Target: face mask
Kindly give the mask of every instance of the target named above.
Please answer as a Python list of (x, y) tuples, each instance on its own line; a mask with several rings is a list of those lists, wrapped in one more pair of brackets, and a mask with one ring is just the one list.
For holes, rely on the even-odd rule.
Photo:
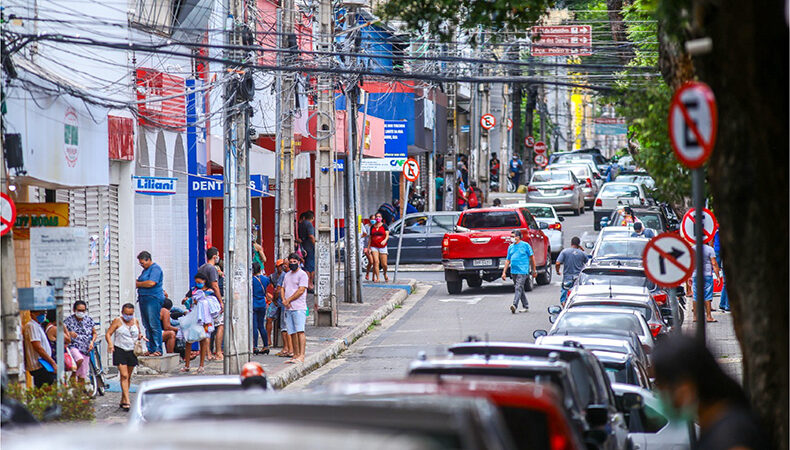
[(196, 286), (198, 289), (202, 289), (205, 285), (205, 283), (196, 283)]
[(289, 264), (289, 269), (292, 271), (297, 271), (299, 267), (299, 265), (297, 264), (291, 263), (293, 264)]
[(79, 319), (82, 319), (86, 317), (86, 312), (82, 311), (77, 311), (79, 312), (75, 312), (75, 316)]
[(122, 314), (122, 317), (124, 321), (132, 321), (130, 320), (134, 319), (134, 315)]
[(696, 411), (697, 409), (695, 404), (686, 405), (679, 408), (675, 407), (670, 396), (665, 391), (660, 391), (658, 398), (659, 400), (659, 406), (662, 412), (672, 421), (676, 421), (693, 422), (696, 417)]
[(46, 314), (41, 314), (37, 316), (35, 318), (37, 322), (42, 323), (46, 320)]

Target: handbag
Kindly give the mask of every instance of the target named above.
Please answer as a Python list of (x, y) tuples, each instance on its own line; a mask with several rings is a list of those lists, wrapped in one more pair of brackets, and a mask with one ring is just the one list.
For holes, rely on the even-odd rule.
[(68, 349), (69, 348), (64, 348), (64, 366), (66, 371), (73, 371), (77, 368), (72, 357)]
[(138, 339), (135, 343), (134, 347), (133, 352), (135, 356), (139, 356), (146, 352), (142, 344), (142, 340)]

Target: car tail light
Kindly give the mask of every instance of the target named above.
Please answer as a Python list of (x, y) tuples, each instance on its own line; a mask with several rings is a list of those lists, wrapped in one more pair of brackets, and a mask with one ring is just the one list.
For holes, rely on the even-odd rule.
[(557, 222), (558, 223), (550, 224), (548, 228), (551, 229), (558, 230), (562, 230), (562, 226), (561, 223)]
[(528, 186), (528, 191), (531, 192), (535, 192), (539, 190), (537, 188), (532, 186)]
[(562, 188), (562, 190), (568, 190), (572, 191), (573, 190), (575, 186), (572, 183), (571, 185), (567, 185)]
[(640, 202), (643, 206), (645, 204), (645, 200), (644, 198), (640, 198)]
[(597, 207), (601, 207), (603, 206), (602, 199), (598, 198), (597, 198), (595, 202), (595, 206)]
[(656, 338), (661, 331), (662, 331), (663, 325), (660, 323), (651, 323), (650, 322), (649, 327), (654, 338)]
[(655, 302), (659, 305), (666, 305), (667, 299), (668, 297), (666, 292), (659, 292), (652, 295), (652, 296)]
[(586, 182), (587, 187), (591, 188), (592, 186), (592, 181), (589, 177), (588, 179), (587, 177)]
[(442, 251), (446, 252), (447, 250), (448, 252), (449, 244), (449, 238), (445, 237), (442, 242)]

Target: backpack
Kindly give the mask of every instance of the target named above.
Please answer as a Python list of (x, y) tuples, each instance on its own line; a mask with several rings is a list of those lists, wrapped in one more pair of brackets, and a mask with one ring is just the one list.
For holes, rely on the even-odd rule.
[(474, 208), (476, 208), (479, 204), (477, 195), (474, 189), (470, 189), (470, 194), (469, 192), (468, 199), (469, 207)]

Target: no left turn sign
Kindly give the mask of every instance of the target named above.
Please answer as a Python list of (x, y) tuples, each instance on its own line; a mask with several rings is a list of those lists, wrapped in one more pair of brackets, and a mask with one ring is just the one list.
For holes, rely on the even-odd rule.
[(531, 148), (531, 147), (535, 146), (535, 140), (533, 136), (530, 135), (525, 138), (525, 144), (526, 146)]
[(512, 130), (513, 126), (513, 122), (511, 118), (508, 118), (507, 121), (507, 129), (508, 131)]
[(17, 213), (15, 205), (12, 199), (6, 193), (0, 193), (0, 236), (4, 235), (10, 232), (16, 219), (16, 215)]
[[(680, 232), (682, 237), (687, 241), (691, 243), (695, 242), (696, 213), (694, 208), (691, 208), (684, 216), (682, 220)], [(708, 208), (703, 208), (703, 220), (704, 224), (703, 233), (703, 243), (709, 243), (714, 239), (716, 231), (718, 230), (718, 223), (712, 212)]]
[(687, 242), (672, 233), (663, 233), (650, 240), (645, 247), (642, 258), (646, 276), (653, 282), (662, 287), (677, 287), (692, 275), (694, 268), (694, 259), (692, 249)]
[(706, 84), (698, 82), (689, 82), (676, 91), (671, 102), (668, 123), (671, 143), (677, 157), (683, 164), (692, 169), (700, 167), (709, 157), (713, 149), (715, 141), (717, 128), (717, 111), (715, 99), (712, 91)]
[(411, 182), (415, 182), (418, 178), (420, 173), (420, 169), (419, 164), (416, 160), (412, 158), (408, 158), (403, 166), (403, 174), (406, 180)]
[(496, 124), (496, 119), (494, 115), (492, 114), (485, 114), (481, 116), (480, 123), (482, 128), (486, 130), (490, 130), (494, 128)]

